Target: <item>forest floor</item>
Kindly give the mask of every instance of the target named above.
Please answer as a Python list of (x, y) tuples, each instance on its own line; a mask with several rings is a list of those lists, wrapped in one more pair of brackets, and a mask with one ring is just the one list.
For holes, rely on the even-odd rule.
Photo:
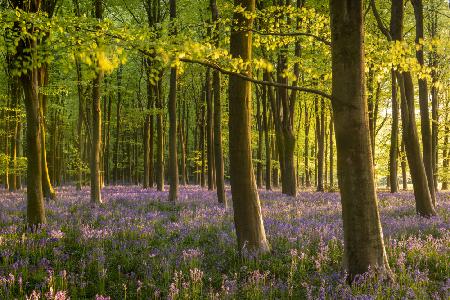
[(450, 193), (438, 193), (438, 216), (427, 219), (415, 215), (413, 192), (404, 192), (395, 194), (379, 193), (379, 205), (386, 247), (390, 265), (395, 277), (394, 283), (370, 271), (350, 286), (346, 285), (342, 271), (343, 235), (339, 197), (338, 193), (301, 192), (296, 199), (283, 196), (279, 191), (260, 191), (265, 227), (273, 251), (257, 258), (248, 255), (242, 258), (237, 255), (232, 211), (226, 211), (216, 203), (215, 193), (193, 186), (180, 188), (179, 202), (173, 206), (167, 202), (167, 192), (157, 192), (153, 189), (145, 190), (138, 187), (119, 186), (103, 188), (104, 205), (89, 204), (89, 190), (76, 191), (73, 186), (57, 189), (58, 200), (46, 203), (48, 223), (36, 232), (24, 234), (23, 227), (26, 209), (24, 192), (12, 193), (0, 190), (0, 299), (120, 299), (386, 299), (447, 299), (450, 295)]

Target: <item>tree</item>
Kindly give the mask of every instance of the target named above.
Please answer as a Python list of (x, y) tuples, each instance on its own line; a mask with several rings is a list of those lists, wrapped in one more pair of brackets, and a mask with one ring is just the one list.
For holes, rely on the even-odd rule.
[[(169, 121), (169, 181), (170, 185), (169, 194), (169, 201), (174, 202), (177, 200), (178, 194), (178, 180), (179, 182), (178, 173), (177, 146), (177, 120), (176, 116), (177, 112), (177, 67), (173, 66), (170, 71), (170, 82), (168, 103)], [(176, 0), (170, 0), (170, 18), (171, 22), (174, 22), (176, 17)], [(176, 34), (175, 25), (171, 23), (173, 34)]]
[[(428, 102), (428, 87), (427, 80), (423, 78), (419, 78), (418, 82), (419, 90), (419, 101), (421, 121), (422, 149), (423, 155), (423, 161), (426, 173), (430, 193), (434, 206), (435, 202), (435, 189), (433, 169), (432, 138), (430, 120)], [(424, 38), (424, 30), (423, 5), (422, 0), (412, 0), (411, 2), (413, 6), (416, 24), (416, 35), (415, 42), (419, 45)], [(424, 53), (423, 48), (419, 46), (416, 48), (416, 57), (418, 62), (422, 67), (424, 64)]]
[[(38, 56), (37, 49), (41, 40), (29, 38), (21, 40), (17, 46), (15, 59), (20, 63), (25, 60), (29, 60), (33, 63), (30, 69), (21, 71), (20, 79), (24, 92), (25, 97), (24, 99), (26, 111), (27, 131), (26, 130), (27, 148), (27, 222), (29, 226), (33, 227), (46, 222), (44, 199), (42, 187), (42, 146), (41, 107), (41, 103), (39, 97), (39, 69), (37, 65)], [(14, 1), (14, 6), (29, 12), (34, 13), (38, 12), (41, 6), (41, 1), (33, 1), (28, 5), (21, 1)], [(28, 33), (32, 36), (37, 28), (30, 26)], [(19, 32), (21, 29), (18, 24), (13, 30)]]
[[(231, 75), (229, 79), (229, 142), (230, 164), (230, 179), (235, 225), (239, 251), (246, 249), (253, 252), (264, 252), (269, 251), (269, 245), (266, 238), (259, 199), (257, 191), (252, 161), (251, 140), (251, 83), (235, 75)], [(234, 6), (241, 6), (246, 10), (242, 13), (235, 11), (233, 17), (235, 26), (232, 30), (230, 40), (230, 52), (233, 58), (239, 57), (246, 62), (252, 59), (252, 35), (251, 31), (253, 19), (247, 17), (246, 13), (252, 14), (255, 10), (255, 0), (234, 0)], [(251, 69), (246, 69), (246, 75), (250, 75)]]
[(335, 127), (339, 184), (341, 197), (344, 232), (344, 263), (351, 281), (357, 275), (365, 272), (371, 267), (376, 266), (384, 270), (389, 271), (377, 205), (369, 130), (367, 104), (364, 83), (364, 56), (363, 1), (330, 0), (332, 48), (332, 104)]
[[(400, 88), (401, 104), (401, 114), (403, 130), (403, 140), (405, 145), (406, 155), (412, 178), (416, 205), (416, 210), (418, 214), (425, 216), (435, 215), (435, 213), (432, 202), (432, 197), (428, 185), (427, 177), (420, 149), (415, 120), (414, 97), (414, 87), (410, 71), (403, 71), (396, 70), (396, 78)], [(403, 20), (404, 12), (403, 1), (393, 1), (391, 9), (391, 36), (394, 41), (401, 41), (403, 37)]]
[[(227, 200), (225, 194), (224, 172), (224, 168), (222, 138), (222, 133), (221, 94), (221, 79), (219, 70), (213, 70), (213, 86), (214, 108), (214, 153), (216, 174), (215, 174), (218, 202), (227, 207)], [(216, 0), (210, 0), (210, 6), (212, 14), (212, 22), (214, 23), (213, 38), (217, 48), (219, 45), (219, 38), (218, 27), (219, 15)]]
[[(92, 102), (92, 145), (90, 166), (91, 172), (90, 178), (91, 184), (91, 202), (96, 203), (102, 203), (101, 192), (101, 169), (100, 165), (101, 161), (101, 125), (102, 121), (101, 116), (101, 84), (104, 74), (99, 64), (96, 71), (96, 75), (92, 82), (93, 87), (92, 92), (93, 101)], [(95, 16), (98, 20), (102, 20), (103, 8), (102, 0), (95, 0)]]

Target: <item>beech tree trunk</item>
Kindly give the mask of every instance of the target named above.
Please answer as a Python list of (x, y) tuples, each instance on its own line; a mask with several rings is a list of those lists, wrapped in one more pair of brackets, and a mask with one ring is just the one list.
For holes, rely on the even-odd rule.
[[(421, 121), (422, 149), (423, 153), (423, 163), (425, 168), (429, 191), (432, 198), (433, 205), (435, 205), (435, 189), (433, 169), (432, 138), (428, 102), (428, 85), (426, 79), (419, 78), (418, 82), (419, 90), (419, 101)], [(421, 39), (422, 41), (424, 37), (423, 8), (422, 0), (411, 0), (414, 10), (416, 25), (416, 36), (415, 41), (418, 45)], [(424, 54), (422, 46), (421, 47), (416, 48), (416, 56), (417, 60), (422, 67), (424, 64)]]
[[(47, 96), (39, 92), (40, 110), (41, 116), (40, 120), (41, 132), (41, 153), (42, 157), (41, 161), (43, 194), (46, 199), (55, 199), (56, 194), (51, 183), (48, 167), (46, 149), (46, 124), (45, 120), (47, 101)], [(48, 68), (46, 64), (45, 64), (39, 68), (38, 75), (39, 76), (38, 81), (39, 87), (44, 87), (48, 85)], [(54, 152), (53, 155), (57, 155)]]
[(324, 114), (325, 106), (323, 98), (321, 101), (320, 113), (317, 117), (318, 122), (315, 124), (319, 125), (317, 129), (318, 135), (318, 142), (317, 165), (318, 163), (317, 170), (317, 192), (324, 192), (324, 151), (325, 129), (325, 112)]
[(311, 182), (309, 166), (309, 136), (310, 122), (309, 113), (309, 109), (306, 104), (305, 107), (305, 129), (304, 150), (304, 164), (305, 184), (306, 188), (311, 186)]
[[(171, 67), (170, 78), (169, 96), (168, 101), (169, 125), (169, 181), (170, 185), (169, 194), (169, 201), (174, 202), (177, 200), (178, 194), (178, 184), (179, 180), (178, 175), (177, 143), (177, 74), (177, 67)], [(170, 20), (173, 22), (176, 17), (176, 0), (170, 0)], [(172, 28), (172, 34), (176, 34), (174, 24), (171, 24)]]
[(399, 125), (398, 121), (399, 117), (399, 112), (397, 96), (397, 88), (395, 71), (391, 69), (391, 93), (392, 115), (391, 136), (391, 140), (389, 162), (389, 169), (390, 191), (392, 193), (398, 192), (398, 177), (397, 173), (398, 165), (398, 137)]
[(265, 152), (265, 180), (266, 190), (271, 190), (272, 188), (272, 183), (271, 172), (272, 168), (271, 159), (270, 142), (269, 133), (268, 119), (267, 104), (267, 88), (266, 86), (262, 86), (262, 105), (263, 113), (262, 117), (263, 121), (264, 136)]
[[(401, 114), (403, 130), (403, 139), (405, 146), (406, 154), (413, 184), (417, 213), (424, 216), (428, 216), (435, 215), (433, 204), (426, 173), (420, 150), (420, 146), (416, 127), (414, 103), (414, 88), (411, 73), (407, 72), (396, 71), (396, 78), (400, 88), (401, 104)], [(403, 29), (403, 20), (404, 12), (403, 1), (393, 1), (391, 11), (391, 31), (392, 39), (396, 41), (401, 41), (403, 37), (402, 33)]]
[[(213, 70), (213, 86), (214, 108), (214, 145), (215, 167), (216, 174), (215, 174), (218, 202), (223, 204), (226, 209), (227, 207), (227, 201), (225, 193), (224, 174), (223, 148), (222, 143), (222, 131), (221, 94), (221, 79), (219, 70)], [(216, 0), (210, 0), (210, 6), (212, 14), (212, 21), (215, 22), (213, 29), (213, 39), (217, 48), (219, 46), (218, 23), (219, 15)]]
[(158, 191), (164, 191), (164, 136), (163, 119), (163, 115), (162, 108), (163, 110), (162, 89), (162, 83), (159, 79), (155, 88), (155, 92), (157, 93), (156, 99), (157, 101), (156, 105), (159, 110), (156, 119), (156, 129), (157, 133), (156, 150), (156, 183)]
[(330, 190), (333, 191), (334, 189), (334, 148), (333, 144), (334, 128), (334, 118), (332, 112), (330, 112), (330, 122), (329, 126), (330, 138), (329, 145), (330, 143), (329, 163), (329, 182)]
[(262, 161), (263, 136), (262, 120), (261, 116), (261, 112), (262, 92), (258, 95), (257, 100), (256, 124), (258, 133), (257, 154), (257, 164), (256, 177), (257, 187), (260, 188), (262, 187), (263, 176)]
[(205, 81), (206, 89), (206, 111), (207, 117), (206, 124), (207, 158), (207, 170), (208, 186), (208, 190), (214, 190), (215, 186), (215, 181), (214, 176), (215, 172), (214, 167), (214, 151), (213, 128), (214, 127), (213, 120), (213, 112), (212, 91), (211, 76), (211, 72), (210, 68), (207, 68), (206, 73)]
[(154, 108), (154, 87), (150, 81), (150, 66), (148, 60), (146, 64), (147, 74), (147, 84), (146, 82), (147, 90), (147, 112), (145, 116), (144, 131), (144, 151), (143, 187), (146, 188), (153, 187), (153, 113), (152, 109)]
[[(91, 189), (90, 197), (92, 203), (102, 203), (101, 192), (101, 139), (102, 141), (101, 132), (102, 124), (101, 111), (101, 84), (104, 74), (102, 70), (98, 70), (92, 83), (93, 88), (92, 93), (93, 100), (92, 103), (92, 144), (90, 166), (91, 171), (90, 180), (91, 184), (90, 191)], [(102, 19), (103, 8), (102, 0), (95, 0), (95, 15), (98, 20)]]
[[(259, 199), (253, 170), (251, 146), (251, 83), (231, 74), (229, 80), (229, 129), (230, 177), (234, 216), (238, 247), (240, 253), (248, 251), (257, 253), (269, 251), (269, 245), (266, 238)], [(238, 25), (231, 30), (230, 45), (230, 52), (233, 58), (239, 57), (245, 61), (252, 60), (252, 34), (250, 30), (254, 20), (246, 18), (242, 13), (234, 12), (233, 19)], [(235, 0), (234, 5), (243, 7), (246, 12), (253, 13), (255, 9), (255, 0)], [(249, 69), (245, 72), (250, 76), (251, 70)]]
[[(448, 125), (445, 125), (443, 146), (442, 155), (443, 162), (442, 163), (442, 173), (443, 171), (441, 189), (444, 190), (448, 190), (448, 183), (449, 163), (449, 138), (450, 130)], [(446, 113), (445, 120), (446, 120), (445, 124), (447, 124), (448, 118), (448, 114), (447, 109), (445, 115)]]
[(334, 113), (337, 150), (338, 158), (338, 178), (341, 197), (344, 234), (344, 264), (348, 272), (350, 281), (354, 279), (356, 275), (364, 273), (371, 267), (378, 267), (389, 272), (389, 267), (385, 250), (377, 203), (375, 188), (368, 119), (367, 102), (364, 85), (364, 65), (363, 0), (330, 0), (332, 48), (332, 105)]

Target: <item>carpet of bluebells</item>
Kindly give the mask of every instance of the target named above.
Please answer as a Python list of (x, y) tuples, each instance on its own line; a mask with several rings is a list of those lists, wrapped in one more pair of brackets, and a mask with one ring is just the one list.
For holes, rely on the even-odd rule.
[(173, 206), (167, 202), (167, 193), (122, 186), (105, 188), (103, 192), (104, 204), (90, 205), (88, 188), (78, 191), (71, 187), (58, 189), (58, 200), (46, 203), (48, 224), (31, 233), (24, 231), (25, 215), (25, 193), (0, 192), (0, 299), (255, 299), (450, 299), (450, 194), (442, 193), (438, 194), (438, 216), (429, 219), (415, 216), (413, 193), (409, 192), (395, 194), (379, 193), (379, 200), (384, 236), (390, 264), (395, 280), (389, 280), (373, 270), (357, 278), (351, 286), (347, 285), (342, 271), (343, 237), (339, 194), (303, 192), (296, 198), (285, 197), (278, 191), (260, 191), (265, 225), (272, 252), (258, 257), (250, 255), (238, 256), (231, 213), (217, 204), (215, 193), (193, 186), (180, 189), (180, 202)]

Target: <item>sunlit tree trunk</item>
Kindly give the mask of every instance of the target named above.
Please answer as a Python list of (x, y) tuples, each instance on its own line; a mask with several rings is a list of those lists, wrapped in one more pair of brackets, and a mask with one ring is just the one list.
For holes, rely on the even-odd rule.
[[(221, 81), (220, 72), (214, 69), (213, 74), (213, 86), (214, 108), (214, 148), (216, 179), (216, 183), (218, 202), (223, 204), (227, 208), (227, 201), (225, 193), (224, 174), (223, 148), (222, 143), (222, 132), (221, 91)], [(212, 14), (212, 21), (215, 22), (213, 29), (213, 37), (216, 47), (219, 47), (219, 26), (218, 28), (219, 15), (216, 0), (210, 0), (210, 6)]]
[(364, 83), (364, 59), (363, 0), (330, 0), (332, 48), (332, 103), (334, 114), (338, 161), (338, 178), (341, 196), (343, 222), (344, 230), (344, 264), (348, 272), (350, 281), (357, 275), (364, 273), (371, 267), (376, 267), (389, 271), (386, 253), (384, 248), (383, 237), (379, 216), (375, 188), (368, 119), (367, 104)]
[[(91, 187), (90, 188), (91, 192), (90, 197), (92, 203), (102, 203), (101, 192), (101, 138), (101, 121), (102, 123), (101, 114), (101, 84), (104, 75), (102, 70), (97, 70), (94, 78), (92, 82), (93, 89), (92, 94), (93, 99), (92, 104), (92, 144), (90, 164), (90, 169), (91, 173), (90, 178)], [(103, 7), (102, 0), (95, 0), (95, 15), (98, 20), (102, 19)]]
[[(428, 102), (428, 87), (427, 80), (420, 77), (418, 81), (419, 91), (419, 101), (421, 121), (422, 148), (423, 156), (423, 163), (425, 168), (429, 191), (434, 205), (435, 203), (435, 189), (433, 169), (432, 150), (432, 138)], [(415, 41), (417, 45), (424, 38), (423, 9), (422, 0), (411, 0), (414, 10), (416, 25), (416, 36)], [(422, 47), (416, 47), (416, 56), (417, 60), (422, 67), (424, 64), (424, 52)]]
[[(396, 71), (396, 78), (399, 85), (401, 100), (401, 114), (403, 130), (404, 134), (403, 139), (405, 146), (406, 154), (413, 184), (417, 213), (424, 216), (434, 215), (435, 213), (433, 205), (426, 172), (420, 151), (420, 147), (415, 120), (414, 97), (414, 88), (411, 73), (407, 72)], [(397, 41), (401, 41), (403, 37), (402, 33), (404, 12), (403, 1), (393, 1), (391, 11), (391, 32), (393, 40)]]
[[(40, 126), (42, 127), (41, 132), (41, 153), (42, 157), (41, 161), (42, 175), (42, 182), (44, 197), (47, 199), (55, 199), (56, 195), (52, 185), (48, 168), (46, 149), (46, 124), (45, 119), (47, 103), (47, 97), (44, 93), (39, 93), (40, 109), (41, 116), (40, 120), (41, 122)], [(48, 84), (48, 66), (45, 64), (39, 68), (38, 73), (38, 83), (39, 87), (46, 87)], [(57, 155), (54, 152), (53, 155)]]
[[(230, 177), (235, 226), (239, 251), (264, 252), (269, 251), (269, 245), (266, 238), (259, 199), (253, 169), (251, 147), (251, 83), (231, 74), (229, 81), (229, 129)], [(230, 45), (230, 52), (233, 57), (238, 57), (246, 61), (252, 60), (252, 34), (250, 30), (253, 20), (245, 17), (242, 13), (235, 12), (233, 18), (238, 26), (231, 30)], [(255, 12), (255, 0), (234, 0), (234, 6), (241, 6), (247, 11), (251, 13)], [(251, 70), (247, 69), (246, 74), (250, 75)]]
[(334, 148), (333, 144), (334, 128), (334, 118), (332, 112), (330, 112), (329, 136), (330, 140), (329, 141), (330, 146), (329, 161), (329, 182), (330, 190), (334, 190)]

